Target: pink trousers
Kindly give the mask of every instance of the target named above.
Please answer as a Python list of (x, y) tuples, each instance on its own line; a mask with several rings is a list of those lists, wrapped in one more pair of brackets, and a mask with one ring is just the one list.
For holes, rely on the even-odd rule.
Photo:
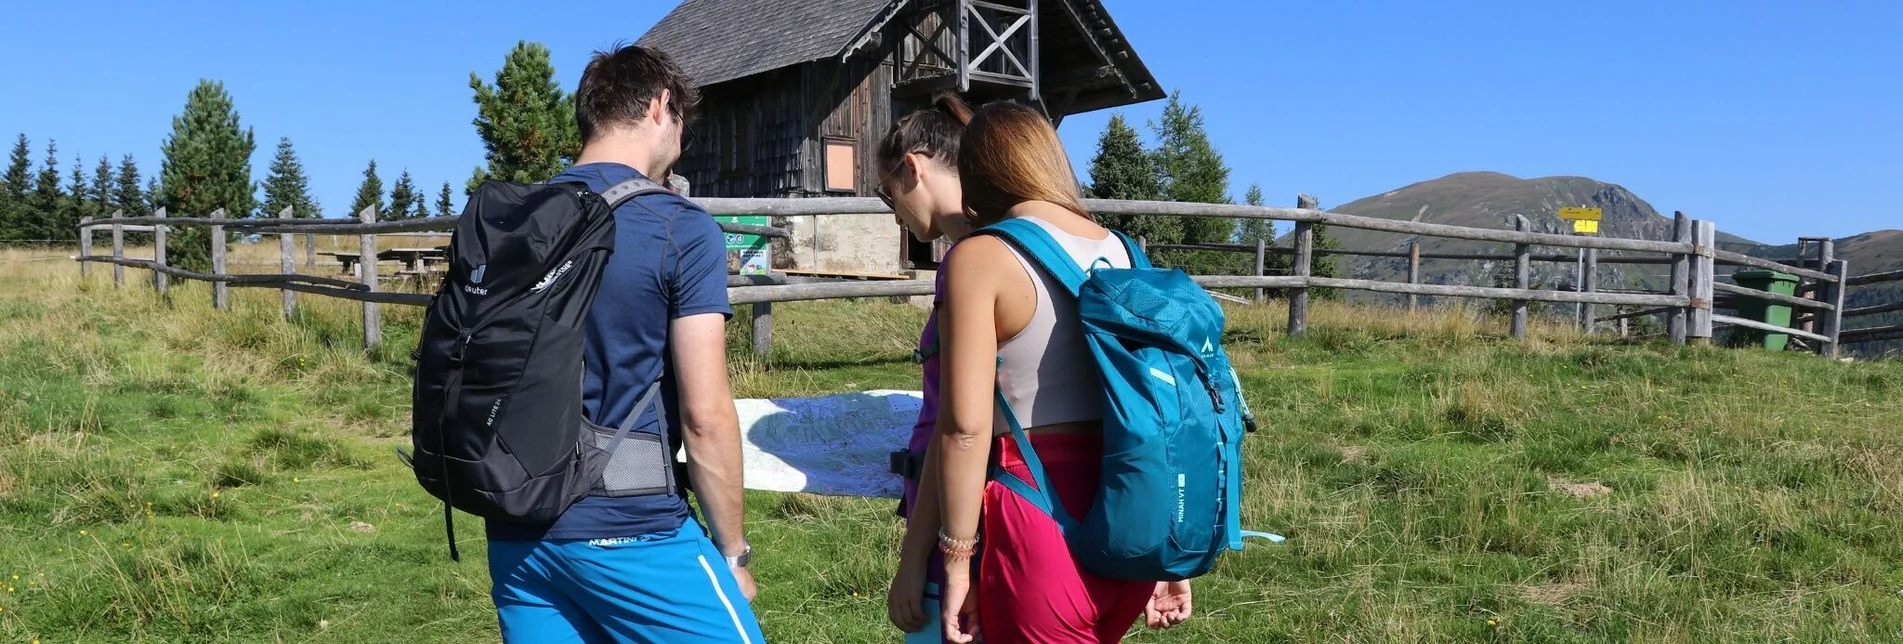
[[(979, 628), (988, 644), (1038, 643), (1047, 644), (1117, 643), (1141, 615), (1155, 586), (1153, 582), (1133, 582), (1101, 578), (1083, 571), (1072, 557), (1056, 522), (1028, 501), (995, 481), (986, 486), (983, 515), (984, 544), (977, 584)], [(1099, 483), (1102, 446), (1100, 433), (1032, 435), (1031, 441), (1060, 500), (1073, 514), (1082, 514), (1093, 504)], [(1016, 444), (1007, 436), (997, 440), (998, 461), (1007, 470), (1031, 480)]]

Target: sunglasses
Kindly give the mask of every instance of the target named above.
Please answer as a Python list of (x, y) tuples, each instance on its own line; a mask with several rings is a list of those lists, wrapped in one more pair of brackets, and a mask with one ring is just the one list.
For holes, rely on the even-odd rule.
[(882, 171), (876, 184), (873, 190), (874, 195), (883, 201), (886, 207), (891, 210), (896, 214), (897, 209), (895, 200), (888, 192), (885, 187), (887, 182), (893, 175), (897, 168), (885, 171)]

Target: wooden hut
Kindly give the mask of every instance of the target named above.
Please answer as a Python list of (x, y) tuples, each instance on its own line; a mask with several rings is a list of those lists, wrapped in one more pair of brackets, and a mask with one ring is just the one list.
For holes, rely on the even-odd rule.
[[(897, 116), (928, 103), (933, 92), (955, 89), (974, 103), (1012, 99), (1037, 107), (1058, 124), (1067, 115), (1162, 98), (1163, 91), (1098, 0), (685, 0), (637, 41), (668, 53), (704, 91), (702, 109), (677, 172), (689, 180), (694, 195), (728, 197), (870, 196), (879, 179), (874, 160), (877, 142)], [(884, 272), (933, 267), (940, 253), (908, 239), (889, 216), (810, 218), (780, 224), (795, 228), (796, 238), (774, 263), (780, 267)]]

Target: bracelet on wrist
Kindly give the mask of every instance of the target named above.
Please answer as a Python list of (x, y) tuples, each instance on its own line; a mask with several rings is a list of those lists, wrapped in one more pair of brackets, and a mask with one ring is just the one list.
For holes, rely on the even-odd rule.
[(951, 559), (968, 559), (975, 556), (979, 540), (977, 536), (967, 539), (955, 539), (951, 537), (941, 528), (938, 537), (938, 548), (943, 555)]

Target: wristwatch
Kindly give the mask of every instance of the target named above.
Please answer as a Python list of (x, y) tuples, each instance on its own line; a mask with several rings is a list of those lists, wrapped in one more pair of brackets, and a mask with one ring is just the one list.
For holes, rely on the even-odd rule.
[(742, 554), (738, 556), (725, 556), (725, 560), (730, 568), (746, 568), (750, 562), (752, 549), (750, 543), (742, 542), (746, 545)]

